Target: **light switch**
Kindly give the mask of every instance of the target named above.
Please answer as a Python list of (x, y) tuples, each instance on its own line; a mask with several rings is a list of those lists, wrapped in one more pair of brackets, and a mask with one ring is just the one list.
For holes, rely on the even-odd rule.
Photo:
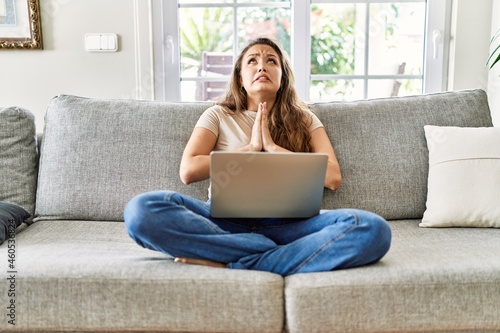
[(114, 33), (89, 33), (85, 35), (85, 47), (88, 52), (116, 52), (118, 49), (118, 44), (117, 35)]
[(117, 50), (117, 36), (115, 35), (113, 36), (108, 36), (108, 49), (111, 50)]
[(86, 41), (85, 39), (86, 49), (88, 51), (99, 51), (101, 46), (100, 45), (100, 39), (101, 39), (99, 35), (86, 35)]
[(100, 49), (104, 51), (107, 51), (108, 49), (108, 44), (107, 40), (108, 40), (107, 36), (101, 35), (100, 38)]

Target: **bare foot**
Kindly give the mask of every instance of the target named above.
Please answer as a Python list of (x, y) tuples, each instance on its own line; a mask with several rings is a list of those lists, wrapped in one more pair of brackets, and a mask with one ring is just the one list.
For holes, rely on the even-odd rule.
[(193, 259), (180, 257), (176, 257), (173, 261), (178, 262), (189, 264), (206, 266), (220, 268), (226, 268), (226, 264), (214, 261), (197, 259)]

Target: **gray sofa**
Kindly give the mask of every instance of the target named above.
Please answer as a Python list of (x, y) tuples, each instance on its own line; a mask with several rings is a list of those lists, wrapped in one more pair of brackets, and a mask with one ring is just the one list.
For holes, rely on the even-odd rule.
[[(129, 100), (102, 100), (63, 95), (53, 98), (48, 106), (40, 149), (38, 154), (32, 115), (21, 108), (5, 108), (0, 122), (11, 128), (9, 135), (1, 136), (3, 152), (20, 151), (0, 156), (10, 162), (0, 164), (0, 201), (7, 200), (26, 208), (34, 218), (18, 228), (15, 236), (14, 267), (8, 267), (9, 252), (6, 241), (0, 248), (1, 281), (0, 286), (0, 331), (7, 332), (326, 332), (500, 332), (500, 230), (493, 228), (426, 228), (419, 226), (426, 209), (429, 165), (429, 153), (423, 125), (470, 127), (492, 127), (486, 93), (481, 89), (428, 95), (361, 101), (311, 104), (311, 108), (323, 122), (335, 148), (343, 173), (344, 183), (337, 192), (325, 191), (323, 208), (353, 207), (374, 211), (389, 220), (394, 236), (389, 253), (377, 264), (360, 268), (328, 272), (293, 275), (285, 278), (268, 272), (219, 269), (175, 263), (169, 256), (140, 248), (128, 237), (123, 222), (123, 207), (135, 195), (148, 190), (172, 189), (206, 200), (207, 181), (184, 186), (178, 175), (181, 154), (196, 121), (209, 103), (170, 103)], [(12, 299), (15, 305), (13, 325), (9, 316)], [(8, 174), (14, 167), (18, 176)]]

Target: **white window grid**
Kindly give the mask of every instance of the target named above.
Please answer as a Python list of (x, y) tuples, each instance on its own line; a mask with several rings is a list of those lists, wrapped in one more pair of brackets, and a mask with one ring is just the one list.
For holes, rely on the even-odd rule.
[[(294, 73), (297, 78), (308, 78), (296, 81), (296, 87), (300, 97), (304, 100), (309, 101), (309, 88), (312, 80), (364, 80), (363, 98), (367, 98), (369, 80), (378, 79), (422, 79), (423, 93), (429, 93), (442, 91), (446, 89), (447, 65), (451, 15), (451, 0), (299, 0), (294, 0), (279, 2), (238, 2), (234, 0), (230, 2), (216, 3), (204, 1), (185, 3), (180, 4), (173, 0), (153, 0), (153, 31), (155, 35), (155, 75), (161, 77), (155, 79), (155, 99), (160, 100), (180, 101), (180, 85), (182, 80), (197, 81), (216, 81), (225, 82), (229, 78), (181, 77), (180, 72), (180, 58), (178, 24), (178, 8), (193, 8), (228, 7), (233, 9), (233, 39), (233, 55), (238, 54), (238, 32), (237, 12), (239, 8), (251, 7), (262, 8), (291, 7), (292, 23), (291, 57)], [(303, 15), (310, 12), (312, 3), (353, 3), (357, 4), (386, 3), (405, 3), (426, 2), (426, 33), (424, 49), (424, 70), (422, 75), (401, 74), (373, 75), (368, 74), (369, 45), (364, 45), (364, 74), (341, 75), (335, 74), (310, 74), (310, 53), (302, 45), (310, 45), (310, 15)], [(369, 43), (369, 14), (370, 6), (366, 5), (366, 21), (365, 25), (366, 33), (365, 43)]]

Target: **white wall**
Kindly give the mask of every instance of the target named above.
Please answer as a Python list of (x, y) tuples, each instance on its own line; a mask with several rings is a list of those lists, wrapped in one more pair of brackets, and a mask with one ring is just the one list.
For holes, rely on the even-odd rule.
[(453, 6), (450, 49), (449, 71), (448, 84), (448, 90), (474, 89), (479, 88), (487, 91), (493, 119), (495, 126), (499, 126), (500, 111), (498, 107), (492, 105), (494, 99), (498, 100), (498, 94), (500, 94), (500, 88), (492, 89), (492, 84), (488, 81), (492, 81), (491, 72), (486, 64), (489, 54), (491, 34), (494, 25), (492, 22), (492, 14), (498, 16), (500, 0), (453, 0)]
[[(150, 24), (150, 12), (151, 0), (42, 0), (41, 4), (44, 50), (0, 50), (0, 106), (21, 106), (31, 110), (36, 115), (38, 131), (42, 130), (44, 116), (47, 105), (52, 97), (61, 94), (73, 94), (83, 96), (103, 98), (127, 98), (154, 99), (152, 67), (153, 67)], [(491, 30), (492, 8), (494, 3), (497, 13), (500, 0), (453, 0), (455, 18), (454, 22), (451, 54), (455, 53), (450, 62), (450, 76), (448, 84), (450, 90), (477, 88), (488, 89), (488, 71), (485, 65), (487, 57)], [(85, 51), (84, 42), (85, 33), (114, 32), (119, 35), (119, 51), (115, 53), (89, 53)], [(497, 96), (500, 90), (497, 84), (492, 92), (491, 83), (489, 92)], [(496, 97), (496, 119), (500, 118), (499, 102)], [(490, 81), (498, 79), (490, 75)], [(498, 14), (496, 21), (498, 27)]]
[(453, 0), (452, 9), (452, 20), (450, 50), (449, 75), (448, 90), (456, 90), (476, 88), (487, 89), (488, 81), (488, 70), (486, 63), (488, 55), (491, 26), (491, 20), (492, 0)]
[[(105, 98), (137, 98), (152, 99), (152, 89), (145, 89), (151, 79), (151, 50), (149, 34), (149, 1), (143, 0), (40, 0), (44, 50), (0, 50), (0, 106), (22, 106), (32, 111), (36, 117), (38, 131), (42, 131), (45, 110), (51, 98), (60, 94), (72, 94), (82, 96)], [(119, 42), (119, 51), (112, 53), (90, 53), (85, 51), (84, 37), (86, 33), (117, 33)]]

